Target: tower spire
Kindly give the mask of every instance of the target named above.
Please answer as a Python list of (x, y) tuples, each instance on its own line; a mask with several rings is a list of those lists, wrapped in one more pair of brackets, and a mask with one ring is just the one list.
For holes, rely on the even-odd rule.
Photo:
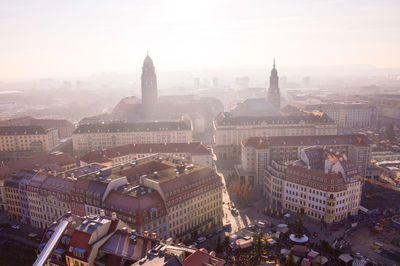
[(275, 69), (275, 58), (273, 58), (273, 69)]

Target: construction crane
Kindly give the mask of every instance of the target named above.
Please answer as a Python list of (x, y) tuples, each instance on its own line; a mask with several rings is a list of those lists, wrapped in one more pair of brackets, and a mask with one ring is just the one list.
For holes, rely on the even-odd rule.
[(58, 244), (69, 223), (70, 223), (68, 219), (63, 219), (59, 224), (52, 235), (50, 239), (47, 243), (42, 251), (34, 263), (33, 266), (41, 266), (45, 265), (55, 248)]
[(378, 181), (377, 181), (373, 179), (367, 178), (360, 176), (359, 177), (360, 179), (366, 182), (376, 185), (392, 190), (399, 192), (400, 192), (400, 188), (396, 187), (392, 185), (388, 184)]

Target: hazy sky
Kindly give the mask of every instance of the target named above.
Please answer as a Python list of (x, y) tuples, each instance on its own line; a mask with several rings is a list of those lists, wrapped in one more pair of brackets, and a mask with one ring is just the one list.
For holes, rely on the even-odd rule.
[(189, 67), (196, 69), (222, 67), (270, 66), (274, 56), (277, 60), (277, 64), (287, 66), (361, 64), (369, 64), (381, 67), (400, 67), (400, 1), (372, 0), (240, 0), (176, 0), (172, 1), (164, 0), (119, 1), (103, 0), (34, 1), (0, 0), (0, 79), (17, 78), (35, 78), (103, 72), (138, 72), (148, 49), (158, 69)]

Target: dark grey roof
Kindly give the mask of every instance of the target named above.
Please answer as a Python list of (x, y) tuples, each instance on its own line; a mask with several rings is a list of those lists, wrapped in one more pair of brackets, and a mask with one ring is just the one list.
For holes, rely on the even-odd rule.
[(96, 180), (92, 180), (94, 181), (91, 181), (86, 191), (87, 192), (89, 192), (99, 194), (102, 196), (104, 193), (108, 185), (108, 183), (103, 182)]
[(126, 123), (99, 124), (90, 124), (80, 125), (74, 132), (74, 134), (91, 133), (105, 133), (128, 132), (133, 132), (138, 131), (136, 132), (147, 131), (166, 131), (185, 130), (189, 130), (191, 129), (189, 125), (183, 121), (161, 121), (159, 122), (148, 122)]
[(46, 130), (41, 126), (37, 126), (31, 125), (29, 126), (0, 126), (0, 135), (6, 136), (11, 135), (27, 135), (42, 134), (46, 134)]
[(311, 113), (305, 115), (301, 115), (297, 116), (293, 115), (285, 116), (286, 115), (270, 116), (239, 116), (235, 117), (228, 113), (221, 113), (216, 119), (216, 124), (221, 126), (238, 125), (257, 125), (265, 123), (270, 124), (296, 124), (302, 121), (306, 124), (323, 123), (333, 123), (334, 121), (325, 114), (318, 115)]

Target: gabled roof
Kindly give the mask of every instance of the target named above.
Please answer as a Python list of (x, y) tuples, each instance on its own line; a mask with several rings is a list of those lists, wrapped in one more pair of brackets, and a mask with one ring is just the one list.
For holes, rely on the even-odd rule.
[(87, 261), (89, 255), (91, 250), (91, 245), (90, 247), (89, 242), (91, 235), (85, 232), (80, 231), (76, 229), (72, 235), (69, 245), (66, 251), (66, 255), (72, 257), (77, 258), (73, 252), (74, 249), (77, 248), (81, 251), (86, 251), (82, 253), (84, 253), (84, 257), (82, 258), (78, 258), (79, 259), (85, 261)]
[(146, 256), (147, 252), (157, 244), (158, 241), (147, 238), (140, 236), (136, 236), (134, 241), (131, 237), (132, 236), (130, 233), (119, 230), (114, 233), (99, 249), (101, 251), (107, 254), (110, 254), (121, 258), (130, 260), (137, 261)]
[(187, 130), (191, 130), (189, 125), (183, 121), (161, 121), (159, 122), (146, 122), (126, 123), (94, 124), (84, 124), (79, 126), (73, 133), (74, 134), (99, 133), (107, 133), (130, 132), (157, 131), (168, 131)]
[(197, 266), (213, 265), (217, 266), (221, 266), (225, 264), (224, 260), (217, 257), (213, 256), (202, 250), (198, 250), (196, 251), (190, 255), (183, 261), (184, 265)]

